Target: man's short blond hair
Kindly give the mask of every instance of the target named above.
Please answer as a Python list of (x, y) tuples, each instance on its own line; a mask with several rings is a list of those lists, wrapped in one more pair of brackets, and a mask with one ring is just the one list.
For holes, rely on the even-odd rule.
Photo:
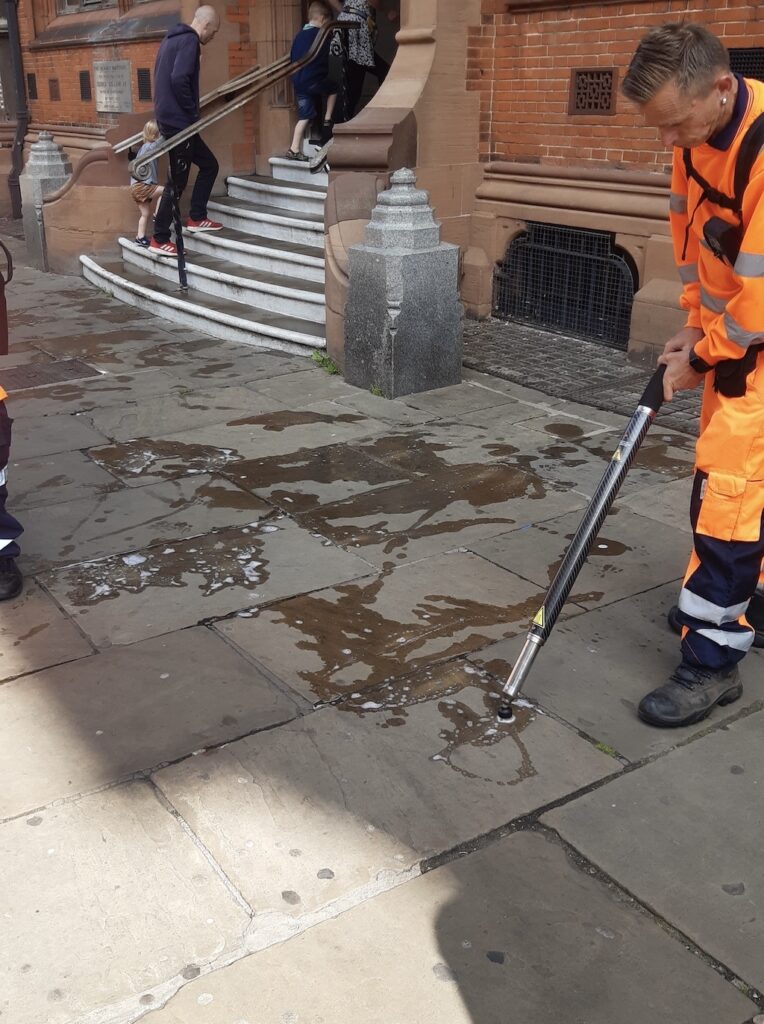
[(629, 99), (639, 104), (648, 103), (664, 85), (673, 81), (679, 90), (690, 95), (705, 95), (710, 91), (717, 76), (730, 70), (729, 54), (717, 36), (701, 25), (690, 23), (670, 23), (649, 31), (642, 39), (634, 55), (622, 84), (622, 92)]
[(308, 15), (309, 21), (321, 16), (326, 17), (331, 17), (331, 10), (328, 4), (322, 0), (312, 0), (308, 8)]

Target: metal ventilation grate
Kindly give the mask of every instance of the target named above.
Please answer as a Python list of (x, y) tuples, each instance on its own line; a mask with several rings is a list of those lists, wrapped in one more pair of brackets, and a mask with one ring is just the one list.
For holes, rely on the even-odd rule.
[(29, 100), (37, 100), (38, 98), (36, 73), (27, 73), (27, 89)]
[(596, 68), (584, 69), (580, 68), (571, 70), (568, 111), (569, 115), (611, 115), (615, 113), (617, 71), (613, 68)]
[(512, 240), (504, 260), (497, 264), (494, 276), (493, 310), (495, 317), (519, 321), (599, 342), (620, 349), (627, 348), (635, 284), (634, 274), (626, 258), (615, 249), (612, 234), (530, 222), (527, 231)]
[(59, 81), (57, 78), (52, 78), (48, 80), (49, 94), (50, 101), (59, 101), (61, 97)]
[(729, 50), (731, 70), (746, 77), (764, 81), (764, 48), (737, 48)]
[(92, 94), (90, 74), (88, 70), (79, 71), (79, 78), (80, 96), (82, 101), (92, 101)]

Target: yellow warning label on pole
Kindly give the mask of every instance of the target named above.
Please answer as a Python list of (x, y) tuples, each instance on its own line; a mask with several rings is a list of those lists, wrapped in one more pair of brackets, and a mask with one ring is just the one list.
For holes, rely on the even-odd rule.
[(537, 613), (533, 621), (533, 624), (541, 628), (544, 628), (545, 620), (545, 609), (543, 605)]
[(622, 457), (622, 450), (620, 446), (614, 451), (611, 461), (620, 462)]

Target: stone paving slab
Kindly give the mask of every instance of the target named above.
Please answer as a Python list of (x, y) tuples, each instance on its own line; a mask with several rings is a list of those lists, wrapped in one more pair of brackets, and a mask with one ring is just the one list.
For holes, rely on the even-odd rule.
[(483, 538), (558, 516), (573, 509), (582, 509), (586, 500), (579, 494), (547, 486), (539, 477), (498, 464), (478, 467), (466, 466), (445, 468), (425, 478), (417, 477), (381, 490), (358, 494), (331, 505), (323, 506), (301, 517), (304, 525), (326, 536), (339, 545), (356, 551), (375, 566), (386, 570), (402, 562), (426, 557), (455, 548), (475, 545)]
[(391, 685), (337, 707), (327, 707), (274, 731), (227, 745), (225, 749), (164, 769), (154, 779), (255, 910), (252, 936), (256, 938), (260, 913), (268, 930), (283, 916), (300, 920), (334, 904), (365, 898), (406, 878), (419, 862), (493, 829), (548, 802), (620, 770), (620, 765), (545, 715), (524, 712), (514, 727), (497, 721), (498, 700), (489, 681), (481, 681), (471, 666), (459, 663), (419, 674), (404, 685)]
[[(627, 509), (620, 508), (608, 516), (572, 589), (569, 600), (585, 608), (608, 604), (683, 577), (689, 555), (686, 538), (681, 532), (657, 522), (648, 523)], [(470, 550), (544, 588), (550, 585), (583, 518), (582, 513), (577, 512), (530, 526), (526, 529), (467, 544)]]
[(459, 421), (497, 431), (504, 430), (521, 421), (538, 429), (546, 430), (551, 436), (579, 439), (590, 433), (601, 433), (621, 429), (621, 421), (605, 413), (601, 414), (593, 410), (574, 406), (570, 409), (559, 400), (552, 399), (538, 393), (530, 392), (538, 397), (533, 401), (514, 399), (507, 404), (471, 412), (462, 412), (458, 416)]
[(525, 631), (540, 602), (539, 588), (471, 553), (450, 553), (403, 566), (390, 572), (295, 598), (261, 610), (255, 618), (234, 618), (215, 624), (218, 631), (310, 701), (322, 702), (393, 679), (433, 663), (485, 647), (488, 642)]
[(400, 399), (401, 403), (430, 414), (450, 419), (457, 418), (463, 413), (473, 413), (478, 410), (492, 408), (501, 416), (502, 409), (497, 408), (515, 404), (513, 397), (496, 390), (478, 386), (468, 381), (460, 384), (405, 396)]
[(122, 406), (129, 402), (141, 403), (147, 398), (157, 395), (166, 395), (183, 390), (183, 386), (168, 372), (161, 370), (144, 370), (137, 373), (103, 373), (99, 377), (88, 380), (46, 386), (25, 390), (12, 394), (9, 400), (9, 408), (13, 416), (18, 419), (28, 416), (42, 416), (66, 413), (73, 414), (87, 412), (107, 406)]
[(316, 371), (316, 367), (306, 362), (301, 372), (281, 377), (256, 381), (250, 384), (251, 389), (279, 403), (292, 407), (298, 393), (305, 406), (309, 406), (319, 402), (341, 402), (345, 396), (360, 397), (368, 393), (344, 381), (342, 375)]
[(166, 440), (140, 437), (135, 439), (90, 449), (88, 455), (91, 460), (121, 482), (132, 487), (143, 487), (147, 484), (206, 474), (221, 472), (230, 463), (243, 463), (236, 450), (229, 448), (219, 448), (190, 441), (181, 442), (171, 438)]
[[(35, 459), (13, 461), (8, 471), (9, 507), (17, 511), (41, 506), (65, 504), (82, 498), (87, 494), (103, 494), (120, 489), (122, 485), (115, 477), (98, 466), (82, 451), (59, 453)], [(20, 424), (15, 427), (17, 432), (22, 429)]]
[(0, 356), (0, 372), (8, 368), (35, 363), (43, 363), (52, 361), (52, 357), (30, 342), (18, 341), (11, 336), (9, 343), (9, 354)]
[[(562, 423), (554, 410), (548, 418), (513, 424), (502, 437), (514, 451), (506, 450), (501, 461), (514, 468), (533, 473), (561, 488), (570, 489), (591, 497), (602, 479), (621, 435), (621, 431), (598, 434), (593, 438), (579, 436), (577, 432), (586, 428), (578, 423), (568, 424)], [(626, 495), (646, 487), (665, 483), (668, 472), (664, 463), (659, 472), (643, 462), (635, 461), (622, 487), (621, 494)], [(688, 454), (673, 474), (674, 478), (692, 473), (692, 457)], [(557, 437), (554, 433), (568, 430), (576, 436), (572, 439)], [(530, 426), (531, 421), (536, 424), (535, 429)]]
[(242, 461), (226, 462), (220, 471), (239, 486), (265, 499), (288, 513), (295, 514), (394, 484), (409, 480), (408, 474), (370, 458), (349, 444), (301, 450), (280, 456)]
[(49, 666), (82, 658), (92, 653), (92, 648), (74, 624), (66, 618), (55, 602), (48, 597), (34, 581), (26, 579), (21, 596), (3, 603), (0, 618), (0, 681), (35, 671)]
[[(676, 601), (679, 587), (678, 582), (643, 593), (604, 608), (559, 621), (540, 653), (523, 689), (526, 696), (630, 760), (639, 760), (666, 750), (707, 728), (710, 722), (720, 722), (736, 716), (742, 708), (753, 706), (764, 697), (764, 661), (758, 652), (751, 652), (741, 669), (746, 688), (743, 700), (715, 711), (707, 722), (681, 729), (662, 730), (645, 725), (637, 718), (636, 707), (644, 694), (667, 679), (680, 660), (679, 638), (668, 629), (665, 615)], [(524, 636), (491, 646), (469, 657), (502, 680), (507, 678), (524, 640)]]
[(764, 991), (764, 923), (760, 911), (764, 882), (764, 862), (761, 855), (762, 815), (762, 790), (764, 783), (761, 754), (763, 715), (759, 712), (727, 729), (718, 730), (672, 753), (635, 773), (546, 816), (547, 821), (593, 861), (751, 985)]
[(754, 1004), (654, 923), (574, 866), (559, 847), (538, 835), (518, 834), (382, 895), (285, 943), (257, 953), (223, 970), (194, 980), (148, 1019), (154, 1024), (297, 1024), (301, 1022), (393, 1024), (520, 1024), (644, 1024), (666, 1020), (674, 1024), (742, 1024), (755, 1010)]
[(517, 449), (500, 431), (491, 432), (488, 428), (443, 421), (429, 424), (424, 428), (408, 430), (401, 428), (366, 441), (353, 443), (353, 447), (374, 459), (418, 477), (427, 477), (446, 468), (459, 469), (466, 467), (476, 469), (499, 462), (516, 453)]
[(26, 567), (32, 566), (37, 571), (59, 565), (147, 548), (165, 542), (177, 541), (216, 529), (254, 522), (273, 511), (267, 504), (223, 478), (201, 475), (161, 483), (139, 489), (127, 488), (114, 492), (94, 494), (76, 501), (27, 510), (24, 516), (23, 560)]
[[(88, 418), (62, 414), (42, 417), (29, 417), (13, 431), (12, 450), (12, 457), (14, 461), (39, 458), (64, 452), (72, 452), (103, 444), (109, 439), (95, 429)], [(9, 414), (13, 413), (9, 401)]]
[(89, 647), (76, 654), (81, 660), (30, 675), (0, 687), (0, 716), (4, 724), (4, 739), (0, 747), (0, 772), (5, 781), (0, 794), (0, 818), (21, 814), (54, 801), (98, 788), (219, 743), (286, 721), (299, 713), (298, 703), (272, 683), (271, 679), (202, 626), (88, 657)]
[(148, 1010), (155, 999), (147, 990), (189, 973), (190, 965), (206, 962), (239, 945), (249, 915), (233, 899), (203, 855), (147, 784), (135, 783), (0, 825), (0, 870), (4, 879), (14, 879), (4, 892), (0, 952), (5, 974), (0, 1003), (3, 1018), (18, 1024), (69, 1024), (94, 1010), (125, 1002), (133, 1020)]
[[(660, 522), (689, 534), (692, 533), (689, 510), (693, 479), (692, 476), (642, 490), (619, 497), (618, 504), (622, 507), (630, 509), (641, 516)], [(692, 542), (688, 539), (688, 545)]]
[(130, 554), (76, 564), (43, 576), (44, 585), (99, 649), (115, 644), (128, 644), (245, 609), (247, 614), (260, 605), (371, 574), (370, 564), (311, 535), (288, 519), (211, 533), (184, 541), (140, 549)]
[(243, 387), (227, 387), (206, 390), (188, 391), (142, 399), (140, 404), (119, 405), (93, 410), (89, 416), (96, 429), (114, 441), (126, 441), (130, 439), (159, 437), (202, 428), (211, 424), (219, 424), (245, 417), (278, 414), (284, 406)]
[(296, 400), (292, 407), (260, 413), (238, 414), (225, 422), (165, 435), (159, 439), (165, 442), (177, 442), (183, 445), (196, 445), (228, 451), (232, 449), (243, 459), (261, 458), (288, 454), (301, 449), (314, 448), (356, 440), (388, 432), (388, 424), (375, 420), (332, 401), (319, 401), (303, 408)]

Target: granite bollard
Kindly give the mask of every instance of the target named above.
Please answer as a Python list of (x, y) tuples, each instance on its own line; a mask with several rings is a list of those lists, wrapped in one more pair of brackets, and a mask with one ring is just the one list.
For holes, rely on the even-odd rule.
[(416, 177), (410, 169), (402, 169), (392, 174), (390, 190), (381, 193), (366, 230), (365, 242), (349, 250), (349, 297), (346, 311), (345, 378), (350, 383), (391, 398), (461, 383), (463, 310), (458, 295), (459, 247), (440, 241), (440, 231), (424, 191), (416, 189)]
[(43, 198), (63, 186), (72, 174), (72, 165), (65, 151), (55, 142), (51, 132), (41, 130), (37, 141), (31, 145), (28, 159), (20, 179), (24, 233), (30, 260), (35, 267), (45, 271), (49, 270), (43, 216)]

